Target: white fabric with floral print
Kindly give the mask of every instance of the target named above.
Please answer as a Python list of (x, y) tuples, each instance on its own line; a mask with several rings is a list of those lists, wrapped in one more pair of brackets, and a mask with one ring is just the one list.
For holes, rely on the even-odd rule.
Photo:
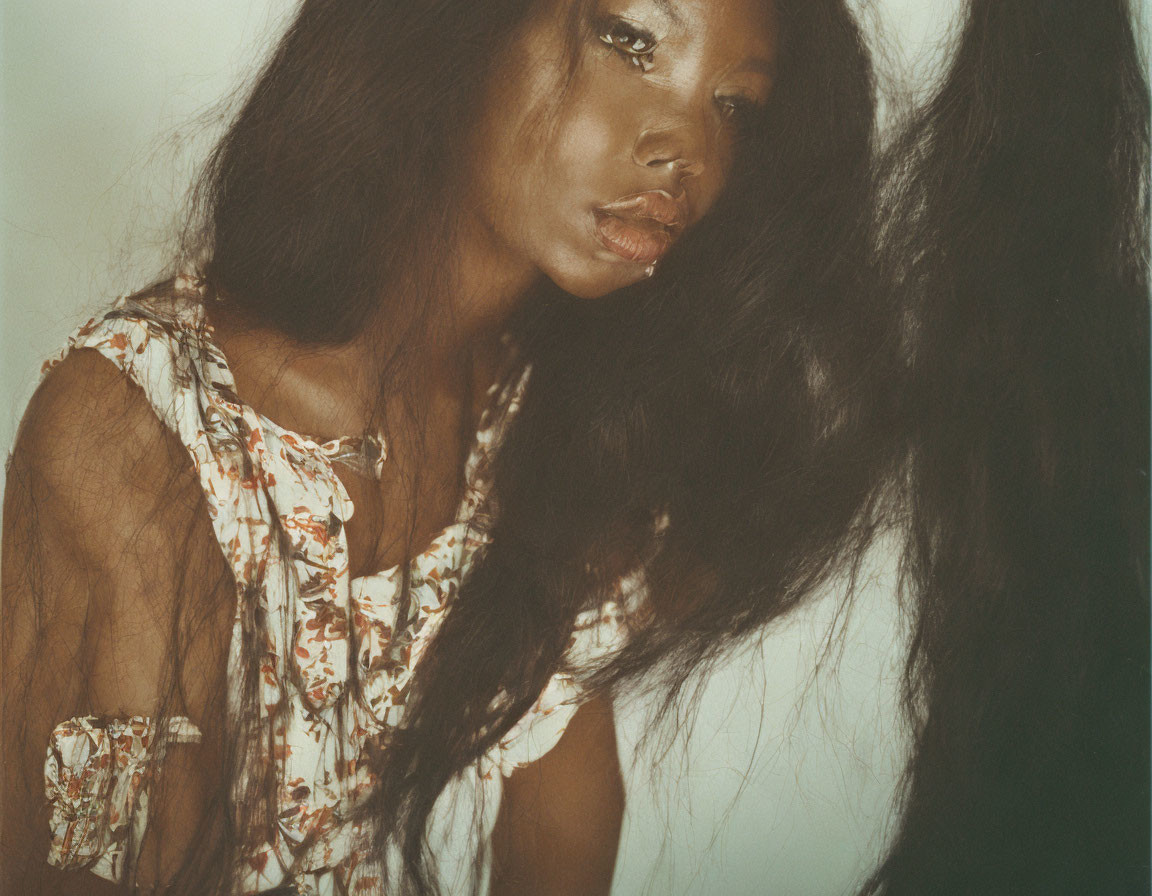
[[(363, 458), (364, 446), (346, 438), (321, 444), (277, 425), (240, 400), (203, 308), (203, 284), (193, 277), (178, 278), (172, 295), (121, 299), (111, 312), (80, 327), (58, 358), (45, 364), (45, 373), (73, 348), (96, 348), (140, 386), (157, 415), (185, 443), (201, 484), (217, 538), (236, 578), (237, 600), (229, 658), (230, 680), (236, 682), (253, 658), (242, 655), (241, 644), (260, 643), (261, 700), (254, 730), (272, 731), (276, 747), (249, 749), (243, 776), (252, 781), (270, 772), (278, 783), (278, 826), (271, 840), (246, 849), (239, 875), (245, 895), (292, 883), (303, 893), (381, 892), (367, 849), (372, 833), (347, 817), (374, 785), (364, 754), (368, 741), (401, 720), (410, 679), (477, 552), (489, 540), (484, 525), (491, 459), (518, 407), (530, 374), (528, 366), (501, 392), (494, 386), (466, 465), (466, 487), (456, 520), (410, 563), (410, 606), (399, 612), (401, 566), (360, 578), (350, 576), (345, 528), (355, 509), (332, 464), (350, 450)], [(139, 843), (146, 821), (148, 779), (158, 756), (149, 719), (122, 720), (68, 719), (54, 731), (45, 767), (46, 793), (52, 808), (53, 841), (49, 861), (61, 867), (87, 867), (104, 878), (121, 879), (127, 843)], [(556, 744), (582, 698), (579, 683), (569, 675), (556, 674), (533, 707), (474, 771), (482, 781), (532, 762)], [(644, 576), (638, 572), (620, 580), (616, 599), (580, 615), (567, 658), (570, 669), (593, 664), (624, 644), (632, 616), (644, 600)], [(171, 719), (167, 743), (193, 741), (200, 734), (187, 719)], [(368, 453), (378, 465), (384, 458), (383, 443)]]

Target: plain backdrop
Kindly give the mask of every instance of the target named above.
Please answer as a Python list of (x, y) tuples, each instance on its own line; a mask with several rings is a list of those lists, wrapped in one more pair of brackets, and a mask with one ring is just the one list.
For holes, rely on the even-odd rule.
[[(225, 122), (229, 106), (296, 7), (286, 0), (0, 0), (0, 381), (0, 436), (7, 451), (43, 360), (61, 347), (70, 330), (118, 296), (145, 285), (166, 267), (188, 184)], [(661, 894), (823, 896), (849, 892), (881, 854), (892, 825), (895, 787), (907, 750), (896, 706), (904, 640), (897, 614), (891, 545), (877, 545), (863, 594), (850, 615), (840, 614), (836, 587), (698, 680), (703, 695), (693, 719), (680, 719), (642, 750), (636, 746), (648, 728), (651, 708), (643, 699), (619, 708), (621, 753), (628, 785), (628, 809), (614, 893)], [(884, 85), (903, 83), (928, 89), (927, 74), (947, 51), (946, 28), (956, 12), (957, 0), (856, 0), (870, 34), (887, 37), (879, 62)], [(841, 632), (835, 661), (818, 670), (816, 661), (833, 626)]]

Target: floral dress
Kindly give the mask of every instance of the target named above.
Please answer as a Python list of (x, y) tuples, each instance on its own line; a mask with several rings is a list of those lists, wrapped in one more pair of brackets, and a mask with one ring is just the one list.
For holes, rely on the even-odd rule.
[[(466, 463), (466, 489), (455, 520), (410, 562), (409, 606), (400, 607), (402, 567), (351, 577), (344, 526), (355, 510), (333, 464), (358, 462), (379, 475), (386, 448), (381, 439), (340, 439), (319, 444), (264, 417), (236, 396), (234, 379), (204, 312), (204, 285), (194, 277), (182, 277), (170, 294), (121, 299), (109, 313), (82, 326), (44, 373), (74, 348), (96, 348), (140, 387), (158, 417), (185, 445), (203, 490), (217, 540), (235, 576), (237, 600), (228, 659), (230, 683), (254, 663), (242, 646), (258, 644), (260, 679), (259, 717), (246, 723), (275, 737), (248, 737), (241, 780), (276, 780), (278, 825), (267, 841), (246, 848), (236, 875), (244, 895), (291, 885), (298, 893), (382, 893), (382, 885), (369, 855), (372, 832), (349, 816), (375, 783), (365, 755), (370, 740), (401, 720), (412, 675), (491, 527), (487, 496), (491, 459), (518, 408), (531, 372), (528, 365), (502, 389), (494, 384)], [(75, 718), (61, 722), (52, 733), (45, 764), (45, 790), (51, 809), (50, 863), (63, 868), (85, 867), (108, 880), (120, 881), (147, 824), (149, 778), (167, 745), (199, 741), (200, 732), (188, 718), (172, 718), (161, 738), (149, 718), (136, 716), (125, 719)], [(580, 684), (569, 674), (557, 673), (529, 712), (473, 770), (477, 781), (491, 781), (539, 758), (557, 742), (581, 700)], [(597, 662), (621, 646), (644, 598), (644, 580), (639, 570), (619, 580), (614, 599), (579, 615), (567, 657), (569, 669)], [(239, 693), (229, 693), (229, 710), (239, 712)]]

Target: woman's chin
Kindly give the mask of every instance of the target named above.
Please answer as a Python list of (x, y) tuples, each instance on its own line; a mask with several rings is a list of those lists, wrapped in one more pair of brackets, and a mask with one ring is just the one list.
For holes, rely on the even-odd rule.
[(602, 298), (618, 290), (645, 279), (646, 275), (642, 265), (621, 261), (607, 263), (597, 262), (577, 268), (567, 267), (544, 272), (556, 286), (575, 297), (587, 300), (594, 300)]

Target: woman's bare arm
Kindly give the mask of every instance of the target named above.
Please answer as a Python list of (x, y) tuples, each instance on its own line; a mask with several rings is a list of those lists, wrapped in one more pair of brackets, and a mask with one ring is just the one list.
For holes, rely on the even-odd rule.
[(231, 574), (216, 543), (197, 481), (183, 447), (154, 415), (141, 391), (108, 361), (91, 351), (76, 351), (51, 372), (29, 405), (8, 470), (3, 518), (0, 683), (3, 708), (0, 751), (4, 761), (0, 848), (0, 893), (102, 894), (121, 890), (86, 870), (61, 872), (48, 866), (49, 816), (43, 781), (45, 752), (54, 726), (74, 716), (152, 716), (159, 710), (189, 717), (206, 736), (202, 744), (173, 746), (156, 784), (171, 798), (154, 800), (140, 865), (140, 882), (146, 886), (164, 878), (178, 865), (198, 827), (216, 774), (223, 675), (234, 591)]
[(493, 835), (494, 861), (490, 896), (605, 896), (610, 892), (624, 810), (624, 790), (616, 746), (615, 728), (610, 702), (595, 698), (582, 706), (575, 714), (558, 744), (538, 761), (513, 773), (504, 783), (504, 795)]

